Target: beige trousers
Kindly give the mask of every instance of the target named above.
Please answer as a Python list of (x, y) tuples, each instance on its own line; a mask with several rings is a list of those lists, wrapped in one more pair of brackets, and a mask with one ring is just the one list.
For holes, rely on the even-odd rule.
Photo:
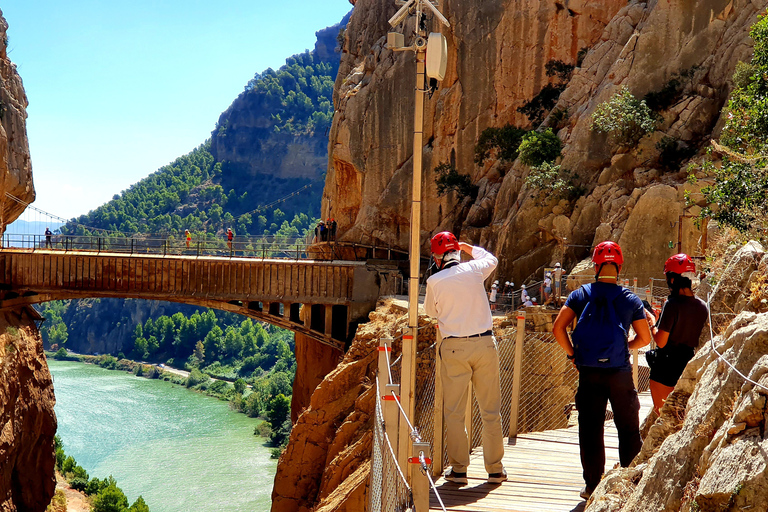
[(469, 441), (465, 426), (465, 417), (468, 397), (468, 385), (471, 380), (483, 423), (482, 441), (485, 466), (487, 473), (500, 473), (503, 468), (502, 459), (504, 452), (500, 406), (499, 358), (495, 338), (490, 336), (467, 338), (447, 338), (442, 341), (440, 352), (442, 364), (441, 372), (444, 394), (444, 411), (448, 460), (455, 472), (466, 472), (470, 460), (469, 453)]

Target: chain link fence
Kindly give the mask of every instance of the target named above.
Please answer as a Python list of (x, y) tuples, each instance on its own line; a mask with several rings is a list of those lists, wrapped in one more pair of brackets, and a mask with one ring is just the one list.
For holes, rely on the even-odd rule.
[[(368, 512), (387, 512), (394, 511), (399, 512), (413, 509), (413, 498), (412, 491), (405, 478), (397, 462), (391, 442), (386, 433), (383, 414), (380, 399), (376, 399), (375, 409), (374, 434), (371, 458), (371, 478), (369, 492)], [(383, 396), (377, 380), (377, 398)]]

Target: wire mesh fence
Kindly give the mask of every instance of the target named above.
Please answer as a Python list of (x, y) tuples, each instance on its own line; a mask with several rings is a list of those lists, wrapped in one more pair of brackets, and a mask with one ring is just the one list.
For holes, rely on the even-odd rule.
[[(383, 512), (413, 510), (413, 497), (412, 492), (397, 462), (391, 442), (386, 433), (383, 414), (381, 406), (381, 400), (376, 400), (373, 444), (371, 458), (371, 476), (368, 508), (369, 512)], [(377, 397), (383, 396), (376, 380)]]

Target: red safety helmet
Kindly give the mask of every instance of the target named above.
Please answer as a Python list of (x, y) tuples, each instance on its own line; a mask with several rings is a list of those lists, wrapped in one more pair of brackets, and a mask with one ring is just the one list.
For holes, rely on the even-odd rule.
[(621, 248), (617, 243), (610, 241), (606, 241), (597, 245), (594, 250), (592, 259), (594, 264), (599, 265), (606, 263), (615, 263), (618, 267), (622, 265), (624, 260)]
[(675, 273), (681, 275), (685, 275), (686, 273), (695, 277), (696, 267), (692, 259), (686, 253), (682, 253), (671, 256), (665, 263), (664, 268), (664, 273)]
[(453, 251), (459, 251), (460, 247), (459, 243), (455, 236), (450, 232), (447, 231), (438, 233), (431, 238), (431, 252), (436, 255), (441, 255)]

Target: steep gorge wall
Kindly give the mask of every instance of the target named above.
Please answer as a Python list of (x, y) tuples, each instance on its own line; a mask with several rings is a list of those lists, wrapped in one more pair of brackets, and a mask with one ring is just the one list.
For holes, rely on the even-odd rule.
[(26, 309), (19, 312), (3, 312), (0, 316), (0, 462), (0, 511), (7, 512), (23, 511), (40, 512), (45, 510), (50, 501), (55, 489), (53, 441), (57, 426), (54, 408), (53, 382), (42, 349), (42, 342), (33, 320), (35, 316)]
[(26, 130), (26, 123), (28, 102), (21, 78), (18, 74), (16, 68), (7, 55), (7, 33), (8, 25), (0, 10), (0, 174), (2, 178), (0, 193), (0, 225), (4, 231), (6, 225), (14, 221), (23, 211), (25, 207), (17, 201), (6, 198), (6, 194), (10, 194), (27, 203), (34, 201), (35, 197), (29, 148)]
[[(520, 282), (546, 265), (562, 260), (570, 267), (585, 256), (593, 242), (612, 238), (627, 247), (627, 275), (643, 278), (658, 276), (664, 260), (677, 249), (680, 216), (699, 211), (684, 208), (684, 191), (700, 189), (685, 184), (685, 173), (668, 172), (658, 166), (656, 144), (664, 135), (676, 138), (698, 149), (716, 129), (735, 64), (752, 56), (748, 29), (767, 3), (747, 0), (698, 0), (578, 2), (448, 2), (441, 7), (453, 26), (448, 30), (449, 64), (446, 78), (426, 105), (422, 221), (422, 243), (438, 230), (449, 229), (500, 254), (499, 276)], [(322, 206), (324, 215), (331, 214), (339, 221), (340, 239), (407, 246), (411, 172), (414, 66), (412, 53), (394, 53), (384, 48), (388, 19), (396, 7), (389, 0), (359, 0), (346, 31), (347, 41), (337, 82), (335, 119), (331, 131), (329, 166)], [(564, 143), (562, 166), (578, 174), (587, 192), (576, 201), (542, 199), (523, 182), (530, 169), (517, 162), (510, 165), (489, 159), (482, 167), (474, 163), (474, 147), (482, 129), (527, 122), (518, 109), (547, 83), (544, 65), (552, 59), (574, 64), (580, 48), (589, 48), (580, 68), (576, 69), (556, 108), (568, 109), (567, 121), (558, 134)], [(615, 155), (606, 138), (590, 130), (592, 111), (624, 85), (639, 97), (662, 88), (673, 75), (692, 68), (695, 72), (681, 99), (664, 112), (660, 127), (631, 152)], [(433, 169), (441, 162), (452, 162), (479, 187), (478, 198), (458, 200), (454, 193), (438, 197)], [(683, 221), (682, 249), (694, 253), (699, 234), (691, 222)]]

